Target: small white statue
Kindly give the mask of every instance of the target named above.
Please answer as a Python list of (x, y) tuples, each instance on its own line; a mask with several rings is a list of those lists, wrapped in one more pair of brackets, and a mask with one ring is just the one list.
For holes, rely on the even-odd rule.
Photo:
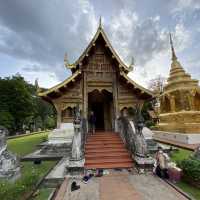
[(19, 162), (16, 156), (7, 150), (6, 137), (7, 130), (1, 126), (0, 127), (0, 179), (5, 179), (9, 180), (14, 181), (18, 178), (20, 177), (20, 167)]

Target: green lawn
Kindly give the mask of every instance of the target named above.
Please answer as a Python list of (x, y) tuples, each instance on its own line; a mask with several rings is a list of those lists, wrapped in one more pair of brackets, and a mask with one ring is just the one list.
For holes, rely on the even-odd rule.
[(40, 191), (39, 192), (38, 195), (34, 198), (32, 199), (35, 200), (47, 200), (49, 196), (53, 191), (53, 189), (51, 188), (42, 188), (38, 190)]
[(193, 152), (185, 149), (181, 149), (179, 148), (178, 150), (172, 153), (170, 157), (171, 157), (171, 160), (177, 163), (180, 161), (181, 161), (188, 158)]
[[(176, 183), (176, 185), (191, 196), (197, 200), (200, 200), (200, 190), (183, 181), (179, 181), (181, 182)], [(179, 148), (177, 152), (176, 150), (175, 152), (171, 154), (171, 160), (177, 163), (183, 160), (188, 158), (193, 152), (191, 151)]]
[(48, 132), (43, 132), (41, 133), (28, 136), (21, 137), (13, 139), (10, 139), (7, 141), (8, 147), (9, 150), (15, 153), (19, 156), (23, 156), (32, 152), (36, 150), (37, 149), (37, 145), (42, 142), (47, 140)]
[[(36, 165), (32, 162), (22, 162), (20, 163), (21, 167), (21, 178), (14, 183), (15, 184), (4, 181), (0, 181), (0, 200), (21, 200), (23, 195), (26, 193), (31, 191), (39, 180), (47, 173), (49, 169), (55, 165), (56, 161), (45, 161), (40, 164), (41, 165)], [(39, 133), (41, 134), (37, 134), (29, 136), (19, 137), (21, 138), (10, 139), (7, 141), (9, 150), (15, 153), (19, 156), (23, 156), (36, 150), (38, 144), (46, 140), (47, 138), (48, 133)]]
[(177, 186), (183, 190), (183, 191), (187, 193), (191, 196), (197, 200), (200, 200), (200, 189), (190, 186), (189, 184), (182, 181), (178, 182), (180, 183), (176, 183), (176, 187)]

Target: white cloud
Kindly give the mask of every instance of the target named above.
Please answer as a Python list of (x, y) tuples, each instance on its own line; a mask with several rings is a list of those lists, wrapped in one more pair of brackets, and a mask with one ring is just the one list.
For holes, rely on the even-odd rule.
[[(50, 79), (54, 84), (59, 80), (64, 80), (69, 73), (63, 66), (63, 61), (64, 53), (67, 52), (71, 63), (80, 55), (94, 35), (98, 25), (98, 19), (101, 14), (105, 30), (114, 47), (124, 61), (129, 65), (132, 55), (135, 59), (137, 68), (135, 72), (129, 75), (135, 78), (138, 82), (145, 85), (148, 80), (153, 78), (158, 74), (168, 75), (171, 57), (167, 24), (172, 25), (171, 30), (173, 36), (174, 44), (178, 57), (182, 60), (182, 53), (191, 45), (195, 42), (196, 48), (195, 52), (198, 52), (199, 48), (194, 38), (199, 34), (198, 11), (200, 4), (200, 0), (169, 0), (171, 1), (160, 0), (158, 4), (152, 3), (148, 3), (144, 0), (139, 1), (131, 0), (104, 0), (100, 1), (90, 0), (64, 0), (54, 1), (44, 0), (42, 1), (38, 0), (27, 2), (27, 0), (20, 0), (20, 3), (11, 0), (1, 1), (0, 14), (0, 52), (21, 61), (22, 65), (15, 68), (32, 81), (39, 76), (39, 81), (42, 86), (50, 85)], [(189, 23), (194, 15), (196, 18), (194, 27)], [(193, 54), (194, 49), (192, 47), (189, 55)], [(186, 17), (191, 13), (191, 19)], [(194, 60), (198, 60), (199, 56), (198, 54)], [(194, 30), (198, 30), (195, 37)], [(191, 67), (195, 66), (194, 61)], [(44, 76), (44, 70), (46, 70), (46, 74)]]
[(173, 12), (182, 11), (186, 9), (192, 9), (192, 10), (196, 9), (200, 9), (200, 1), (198, 0), (176, 0), (176, 4), (175, 5), (177, 6), (174, 6)]

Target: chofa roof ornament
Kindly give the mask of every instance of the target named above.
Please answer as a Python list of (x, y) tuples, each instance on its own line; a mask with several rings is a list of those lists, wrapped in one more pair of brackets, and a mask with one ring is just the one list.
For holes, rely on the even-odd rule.
[(133, 71), (134, 69), (135, 64), (135, 60), (133, 56), (131, 58), (131, 62), (129, 66), (129, 71)]
[(67, 53), (65, 53), (64, 58), (64, 64), (66, 68), (70, 69), (75, 68), (75, 64), (73, 62), (71, 65), (68, 61), (68, 58)]
[(41, 92), (41, 88), (39, 87), (38, 78), (35, 79), (35, 83), (36, 93), (37, 93)]

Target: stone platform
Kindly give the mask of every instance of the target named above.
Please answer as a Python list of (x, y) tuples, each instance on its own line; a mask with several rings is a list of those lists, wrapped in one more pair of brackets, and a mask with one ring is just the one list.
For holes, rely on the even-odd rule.
[[(101, 177), (93, 177), (89, 180), (87, 184), (83, 183), (80, 178), (67, 178), (65, 186), (66, 190), (62, 190), (65, 194), (60, 196), (59, 200), (86, 200), (90, 199), (95, 200), (112, 200), (110, 199), (121, 200), (123, 199), (128, 200), (156, 200), (160, 199), (165, 200), (186, 200), (186, 198), (175, 190), (175, 189), (169, 186), (168, 184), (156, 177), (151, 174), (141, 175), (131, 174), (133, 173), (126, 170), (118, 171), (113, 170), (109, 170), (109, 175), (105, 175)], [(79, 186), (80, 184), (80, 189), (75, 191), (71, 192), (71, 183), (75, 180)]]
[(198, 144), (196, 145), (200, 144), (200, 134), (190, 134), (173, 132), (161, 131), (154, 131), (154, 133), (153, 137), (155, 140), (168, 141), (172, 141), (172, 142), (184, 144), (189, 145)]

